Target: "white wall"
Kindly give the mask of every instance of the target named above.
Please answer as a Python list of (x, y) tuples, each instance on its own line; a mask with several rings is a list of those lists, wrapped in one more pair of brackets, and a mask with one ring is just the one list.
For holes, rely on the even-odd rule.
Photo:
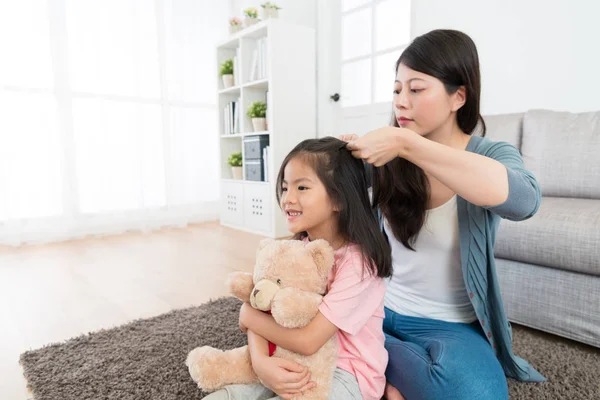
[(412, 0), (413, 12), (412, 37), (436, 28), (449, 28), (461, 30), (470, 35), (478, 46), (482, 76), (482, 114), (493, 114), (524, 111), (533, 108), (543, 108), (576, 112), (600, 109), (600, 25), (597, 20), (600, 15), (600, 2), (592, 0), (553, 1), (541, 0), (485, 0)]
[[(600, 24), (596, 24), (600, 11), (600, 2), (595, 0), (521, 0), (412, 0), (412, 37), (436, 28), (449, 28), (462, 30), (473, 38), (478, 48), (482, 74), (482, 113), (487, 114), (519, 112), (534, 108), (543, 108), (576, 112), (600, 109)], [(284, 8), (279, 12), (283, 18), (318, 29), (317, 8), (323, 15), (325, 0), (280, 0), (274, 2)], [(250, 6), (260, 7), (262, 1), (240, 0), (230, 0), (232, 14), (240, 16), (243, 8)], [(328, 78), (321, 75), (332, 73), (323, 64), (323, 53), (319, 50), (319, 84), (326, 82)], [(324, 31), (316, 32), (322, 42)], [(321, 98), (330, 93), (319, 90)]]

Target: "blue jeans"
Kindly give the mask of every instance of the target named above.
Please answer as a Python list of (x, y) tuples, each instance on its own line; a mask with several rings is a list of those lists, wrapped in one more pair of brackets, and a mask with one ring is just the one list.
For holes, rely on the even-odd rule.
[(390, 355), (386, 375), (387, 380), (400, 391), (407, 400), (433, 400), (437, 399), (454, 400), (480, 399), (491, 400), (508, 400), (507, 380), (502, 368), (477, 321), (471, 324), (446, 322), (438, 320), (405, 316), (385, 308), (385, 318), (383, 326), (386, 337), (385, 347)]

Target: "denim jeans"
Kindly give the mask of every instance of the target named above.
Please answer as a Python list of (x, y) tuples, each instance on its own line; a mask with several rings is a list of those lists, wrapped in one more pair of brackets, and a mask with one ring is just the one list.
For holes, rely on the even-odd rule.
[(404, 316), (386, 308), (383, 328), (386, 336), (386, 348), (389, 354), (389, 359), (386, 375), (387, 380), (400, 391), (407, 400), (465, 400), (469, 399), (502, 400), (508, 399), (507, 381), (502, 368), (476, 320), (473, 324), (448, 322), (433, 319)]

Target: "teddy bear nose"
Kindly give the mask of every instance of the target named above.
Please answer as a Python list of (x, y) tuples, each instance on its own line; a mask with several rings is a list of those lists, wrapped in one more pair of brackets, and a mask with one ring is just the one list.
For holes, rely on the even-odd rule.
[(260, 291), (261, 290), (255, 289), (254, 290), (253, 296), (254, 295), (256, 297)]

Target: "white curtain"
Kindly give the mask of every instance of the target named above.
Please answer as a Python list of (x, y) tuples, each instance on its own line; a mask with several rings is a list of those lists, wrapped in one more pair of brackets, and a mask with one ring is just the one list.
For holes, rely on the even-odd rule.
[(215, 41), (226, 33), (229, 2), (202, 0), (0, 0), (0, 244), (14, 245), (64, 240), (89, 235), (113, 234), (129, 230), (148, 230), (170, 225), (183, 225), (217, 218), (218, 185), (216, 79), (217, 73)]

